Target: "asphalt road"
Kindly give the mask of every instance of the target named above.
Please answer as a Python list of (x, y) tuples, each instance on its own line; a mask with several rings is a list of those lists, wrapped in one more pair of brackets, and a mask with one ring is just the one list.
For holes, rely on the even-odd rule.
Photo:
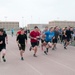
[(38, 49), (37, 56), (39, 56), (35, 58), (34, 56), (33, 58), (33, 51), (29, 51), (30, 43), (28, 39), (28, 42), (26, 46), (26, 50), (24, 54), (24, 61), (21, 61), (20, 58), (18, 47), (16, 42), (16, 38), (15, 36), (13, 37), (9, 36), (9, 43), (7, 45), (7, 54), (6, 56), (7, 62), (5, 62), (1, 61), (0, 64), (0, 75), (75, 75), (75, 47), (71, 46), (70, 47), (69, 45), (67, 50), (64, 50), (63, 45), (59, 44), (57, 44), (57, 48), (58, 49), (54, 50), (49, 49), (49, 51), (48, 55), (45, 55), (43, 51), (42, 51), (40, 47), (38, 47)]

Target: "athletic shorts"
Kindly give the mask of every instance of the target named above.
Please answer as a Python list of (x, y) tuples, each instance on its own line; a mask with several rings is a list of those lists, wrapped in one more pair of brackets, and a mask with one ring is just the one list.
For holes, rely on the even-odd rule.
[(50, 41), (44, 41), (46, 42), (46, 46), (47, 44), (50, 48), (52, 46), (52, 42)]
[(12, 33), (13, 35), (13, 32)]
[(38, 40), (37, 45), (38, 47), (40, 42)]
[(42, 43), (46, 40), (41, 39), (41, 43)]
[(38, 46), (38, 42), (31, 42), (31, 46), (33, 47)]
[(67, 38), (68, 43), (70, 40), (70, 38)]
[(2, 47), (0, 47), (0, 53), (2, 51)]
[(53, 39), (52, 41), (53, 43), (57, 43), (57, 39)]
[(74, 37), (74, 42), (75, 40), (75, 35)]
[(25, 51), (25, 44), (21, 44), (21, 47), (20, 45), (19, 50), (21, 50)]
[(44, 41), (48, 44), (50, 42), (51, 44), (51, 41)]
[(3, 49), (6, 49), (6, 44), (4, 44), (3, 47)]
[(4, 49), (6, 49), (6, 44), (2, 45), (0, 47), (0, 52)]
[(62, 40), (66, 40), (68, 38), (63, 35), (62, 38)]

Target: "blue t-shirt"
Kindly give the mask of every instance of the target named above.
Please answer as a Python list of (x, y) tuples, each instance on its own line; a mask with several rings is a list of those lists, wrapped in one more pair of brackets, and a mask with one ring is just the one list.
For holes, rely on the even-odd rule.
[(46, 33), (45, 31), (46, 38), (45, 36), (45, 41), (50, 41), (51, 43), (53, 36), (54, 38), (54, 32), (47, 31)]
[(11, 29), (11, 32), (14, 32), (14, 29)]

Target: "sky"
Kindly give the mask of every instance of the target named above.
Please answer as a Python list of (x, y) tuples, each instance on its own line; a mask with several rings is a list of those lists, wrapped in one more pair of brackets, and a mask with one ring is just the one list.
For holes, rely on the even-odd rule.
[(20, 25), (20, 27), (23, 27), (27, 25), (28, 24), (34, 24), (32, 23), (37, 24), (45, 24), (47, 23), (48, 25), (49, 21), (61, 20), (64, 21), (62, 20), (70, 21), (74, 21), (75, 19), (75, 0), (0, 0), (0, 21), (19, 21)]

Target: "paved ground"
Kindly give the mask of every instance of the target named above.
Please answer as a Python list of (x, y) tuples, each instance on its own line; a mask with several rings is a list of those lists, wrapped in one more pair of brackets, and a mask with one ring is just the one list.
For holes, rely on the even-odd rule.
[(67, 50), (64, 50), (63, 45), (59, 44), (57, 46), (57, 50), (51, 50), (51, 48), (48, 55), (45, 55), (41, 49), (40, 48), (39, 46), (38, 50), (38, 54), (37, 52), (38, 57), (37, 58), (33, 57), (33, 51), (30, 52), (29, 49), (30, 45), (29, 41), (26, 48), (26, 53), (25, 51), (24, 58), (26, 60), (22, 61), (20, 60), (19, 51), (15, 40), (16, 40), (15, 36), (13, 37), (9, 36), (9, 44), (7, 46), (7, 52), (6, 59), (7, 57), (7, 62), (5, 63), (1, 61), (0, 64), (0, 75), (75, 75), (75, 47), (71, 46), (69, 46)]

